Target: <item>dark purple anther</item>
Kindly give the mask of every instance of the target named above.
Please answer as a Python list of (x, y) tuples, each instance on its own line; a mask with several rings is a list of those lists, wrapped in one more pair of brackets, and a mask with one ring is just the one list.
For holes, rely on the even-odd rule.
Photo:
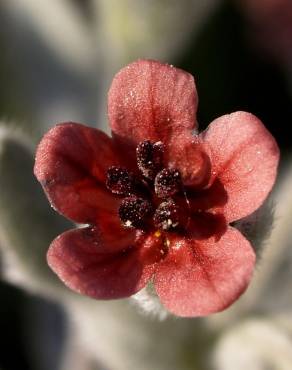
[(158, 142), (154, 143), (148, 140), (138, 144), (136, 151), (137, 161), (138, 167), (142, 174), (147, 178), (153, 181), (156, 175), (160, 170), (163, 166), (163, 146), (162, 142)]
[(120, 195), (128, 195), (133, 191), (134, 183), (134, 177), (127, 169), (120, 167), (113, 166), (108, 169), (107, 174), (106, 185), (107, 187), (112, 193)]
[(161, 230), (165, 230), (166, 231), (175, 228), (179, 225), (180, 221), (180, 210), (179, 208), (172, 199), (170, 199), (166, 201), (161, 203), (156, 210), (153, 219), (155, 227)]
[(145, 226), (145, 222), (147, 218), (151, 212), (152, 208), (150, 202), (144, 199), (133, 196), (123, 199), (119, 208), (119, 216), (124, 226), (127, 227), (141, 228), (141, 227)]
[(158, 173), (155, 179), (155, 181), (154, 186), (156, 195), (160, 198), (164, 198), (169, 197), (175, 194), (181, 190), (182, 183), (181, 180), (181, 176), (178, 170), (165, 168)]

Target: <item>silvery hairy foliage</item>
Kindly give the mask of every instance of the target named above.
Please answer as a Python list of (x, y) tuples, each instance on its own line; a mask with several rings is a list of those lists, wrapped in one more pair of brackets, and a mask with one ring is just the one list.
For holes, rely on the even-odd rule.
[(110, 81), (115, 73), (124, 65), (133, 60), (144, 57), (172, 61), (199, 31), (207, 18), (217, 6), (220, 0), (209, 0), (202, 2), (190, 0), (174, 1), (161, 0), (157, 1), (111, 0), (87, 0), (89, 16), (84, 14), (73, 0), (3, 0), (0, 5), (1, 15), (1, 27), (6, 47), (9, 51), (9, 61), (20, 75), (19, 81), (24, 89), (29, 90), (29, 97), (34, 120), (42, 131), (57, 122), (72, 120), (78, 122), (84, 122), (95, 126), (98, 119), (99, 127), (106, 128), (105, 114), (106, 110), (106, 96)]

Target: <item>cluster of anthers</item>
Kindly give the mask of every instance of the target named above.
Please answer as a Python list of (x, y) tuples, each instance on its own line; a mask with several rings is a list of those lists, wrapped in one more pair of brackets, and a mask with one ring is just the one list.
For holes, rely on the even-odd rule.
[[(136, 149), (137, 166), (140, 172), (135, 174), (123, 167), (113, 166), (108, 169), (106, 185), (109, 190), (114, 194), (124, 197), (120, 205), (118, 213), (123, 226), (147, 230), (154, 228), (161, 231), (167, 231), (183, 229), (187, 227), (189, 220), (189, 214), (184, 210), (189, 208), (189, 203), (183, 185), (180, 173), (177, 169), (164, 167), (163, 155), (164, 150), (162, 141), (152, 142), (148, 140), (139, 143)], [(174, 197), (178, 194), (184, 195), (179, 199)]]

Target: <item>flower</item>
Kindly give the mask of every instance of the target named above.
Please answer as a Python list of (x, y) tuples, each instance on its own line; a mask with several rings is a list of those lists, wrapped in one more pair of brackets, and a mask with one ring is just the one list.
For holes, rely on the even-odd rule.
[(56, 125), (44, 137), (38, 146), (34, 171), (52, 205), (58, 212), (77, 223), (88, 224), (88, 226), (65, 232), (53, 241), (47, 255), (49, 265), (65, 284), (75, 291), (97, 299), (114, 299), (132, 296), (151, 281), (163, 305), (171, 312), (179, 316), (202, 316), (222, 310), (227, 307), (241, 295), (250, 281), (255, 262), (255, 254), (250, 244), (240, 232), (229, 224), (250, 214), (262, 204), (273, 186), (276, 176), (279, 153), (276, 142), (260, 121), (253, 114), (238, 112), (223, 116), (213, 121), (205, 132), (194, 134), (198, 99), (193, 77), (185, 71), (155, 61), (139, 60), (122, 69), (114, 78), (109, 92), (108, 111), (112, 134), (111, 138), (99, 130), (70, 122)]

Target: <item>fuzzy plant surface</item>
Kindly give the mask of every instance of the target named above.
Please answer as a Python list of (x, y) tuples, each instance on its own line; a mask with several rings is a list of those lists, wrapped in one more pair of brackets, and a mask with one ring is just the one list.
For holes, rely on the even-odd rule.
[[(17, 128), (13, 128), (2, 123), (0, 130), (0, 153), (1, 159), (0, 172), (1, 176), (0, 185), (1, 192), (0, 209), (0, 240), (3, 253), (3, 269), (5, 274), (9, 275), (9, 280), (14, 281), (21, 285), (26, 285), (25, 277), (27, 276), (31, 287), (37, 291), (42, 291), (47, 285), (54, 288), (60, 285), (51, 273), (44, 258), (47, 247), (47, 243), (55, 234), (56, 230), (62, 231), (70, 227), (71, 223), (56, 216), (51, 209), (46, 208), (46, 200), (38, 188), (37, 183), (32, 176), (23, 175), (33, 169), (33, 160), (34, 144), (30, 138)], [(18, 267), (10, 265), (10, 255)]]
[(219, 370), (231, 370), (235, 368), (239, 370), (247, 369), (256, 370), (274, 369), (285, 370), (290, 370), (292, 362), (291, 321), (288, 317), (273, 317), (258, 318), (254, 317), (244, 321), (236, 325), (221, 337), (214, 353), (214, 369)]

